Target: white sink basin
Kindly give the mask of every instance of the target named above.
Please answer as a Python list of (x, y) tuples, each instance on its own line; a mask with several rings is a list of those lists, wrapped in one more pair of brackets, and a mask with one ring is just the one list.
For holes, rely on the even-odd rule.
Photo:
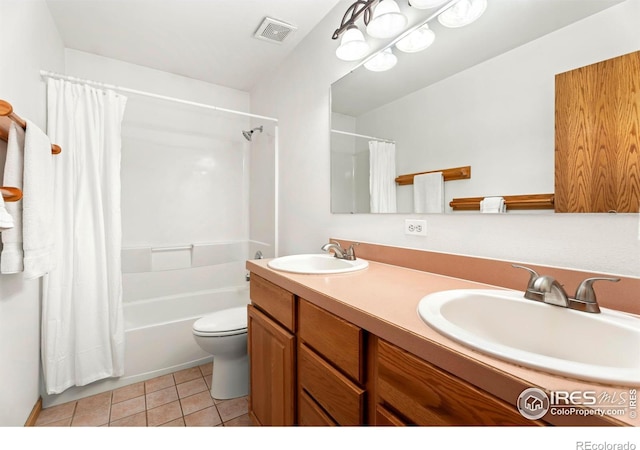
[(362, 270), (368, 267), (368, 263), (366, 260), (358, 259), (351, 261), (337, 258), (329, 254), (300, 254), (280, 257), (272, 260), (267, 263), (268, 267), (273, 269), (287, 272), (307, 274), (333, 274), (344, 273)]
[(427, 295), (418, 304), (418, 315), (430, 326), (442, 334), (471, 348), (517, 364), (579, 379), (607, 383), (640, 386), (640, 318), (604, 308), (597, 314), (582, 312), (545, 304), (523, 298), (524, 292), (496, 290), (450, 290)]

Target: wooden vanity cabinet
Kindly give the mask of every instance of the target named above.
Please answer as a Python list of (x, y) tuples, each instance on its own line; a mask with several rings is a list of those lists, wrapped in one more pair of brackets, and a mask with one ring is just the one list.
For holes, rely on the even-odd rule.
[(352, 426), (365, 424), (364, 330), (322, 309), (299, 297), (298, 304), (298, 393), (299, 402), (298, 413), (298, 423), (315, 426), (336, 424)]
[(538, 424), (525, 418), (512, 406), (496, 398), (482, 390), (383, 340), (378, 338), (375, 353), (375, 388), (376, 396), (375, 425), (418, 425), (427, 426), (440, 425), (444, 426), (467, 425), (473, 426), (488, 425), (505, 425), (528, 426)]
[(270, 282), (252, 273), (250, 285), (250, 293), (252, 304), (248, 306), (248, 349), (250, 373), (249, 415), (257, 425), (287, 426), (295, 424), (296, 382), (295, 305), (295, 299), (293, 294)]

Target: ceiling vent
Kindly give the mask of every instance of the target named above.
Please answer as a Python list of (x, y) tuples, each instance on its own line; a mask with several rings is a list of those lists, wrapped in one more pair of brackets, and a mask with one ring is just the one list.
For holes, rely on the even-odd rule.
[(261, 24), (257, 31), (255, 33), (253, 37), (275, 43), (281, 43), (291, 34), (297, 30), (297, 27), (282, 21), (275, 19), (266, 17)]

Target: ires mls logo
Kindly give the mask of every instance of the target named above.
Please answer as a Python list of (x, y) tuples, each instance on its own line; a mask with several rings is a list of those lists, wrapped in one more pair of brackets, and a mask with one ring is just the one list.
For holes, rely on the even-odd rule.
[(564, 391), (560, 390), (552, 391), (548, 394), (539, 388), (527, 388), (517, 398), (517, 407), (522, 416), (531, 420), (541, 419), (548, 411), (551, 415), (562, 416), (573, 415), (582, 416), (620, 416), (628, 414), (633, 420), (636, 416), (637, 400), (637, 392), (635, 388), (628, 391), (599, 392), (593, 391)]

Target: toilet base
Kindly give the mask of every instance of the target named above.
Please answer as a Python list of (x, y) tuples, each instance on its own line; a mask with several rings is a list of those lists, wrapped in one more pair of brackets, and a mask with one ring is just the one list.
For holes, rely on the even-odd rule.
[(249, 374), (248, 355), (235, 359), (226, 359), (214, 357), (211, 387), (211, 394), (213, 398), (221, 400), (247, 396), (249, 392)]

